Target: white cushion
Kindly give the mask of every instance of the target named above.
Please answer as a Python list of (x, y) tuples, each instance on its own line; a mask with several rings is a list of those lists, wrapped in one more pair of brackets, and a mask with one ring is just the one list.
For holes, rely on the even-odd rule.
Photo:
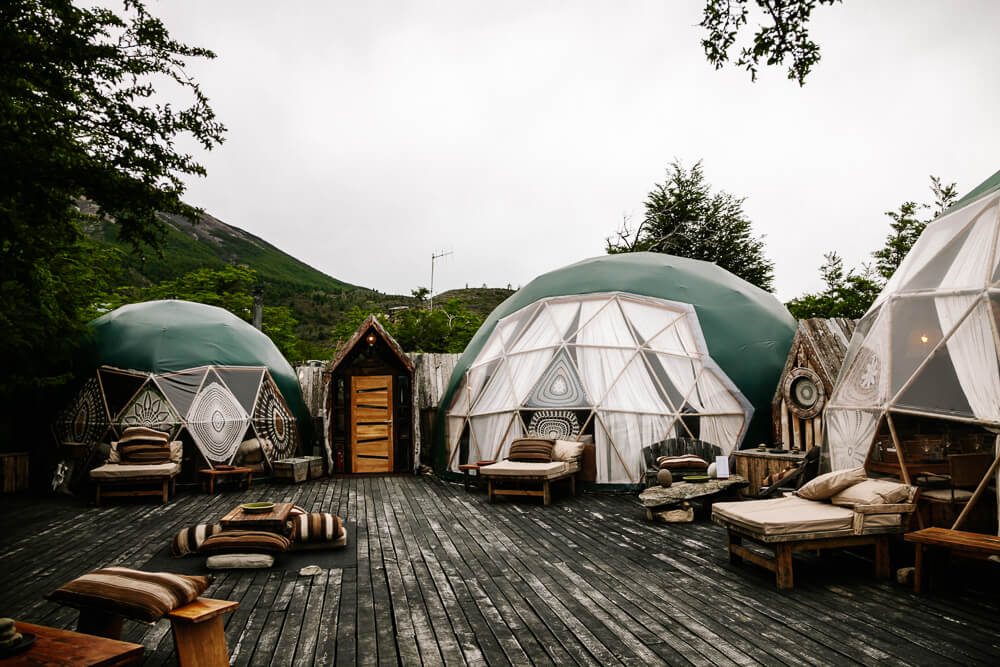
[(581, 457), (583, 452), (583, 443), (574, 441), (556, 440), (552, 453), (552, 459), (555, 461), (568, 461), (577, 459)]
[(145, 479), (168, 478), (177, 475), (182, 467), (179, 463), (170, 462), (161, 464), (143, 465), (117, 464), (108, 463), (90, 471), (90, 478), (97, 480), (136, 479)]
[(910, 489), (908, 485), (887, 480), (869, 479), (851, 486), (831, 496), (830, 501), (834, 504), (849, 507), (856, 505), (891, 504), (905, 502), (909, 494)]
[(818, 476), (801, 487), (796, 493), (802, 498), (810, 500), (825, 500), (848, 487), (866, 480), (867, 476), (863, 466), (852, 469), (835, 471)]
[(274, 556), (269, 554), (255, 554), (219, 554), (211, 556), (206, 559), (206, 567), (210, 569), (241, 569), (268, 568), (272, 566), (274, 562)]

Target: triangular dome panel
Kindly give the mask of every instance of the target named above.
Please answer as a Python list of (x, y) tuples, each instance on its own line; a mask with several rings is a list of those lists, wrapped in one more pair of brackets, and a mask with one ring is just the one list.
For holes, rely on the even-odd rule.
[(524, 405), (531, 408), (568, 408), (585, 407), (592, 404), (567, 349), (563, 348), (555, 356), (539, 379), (525, 400)]

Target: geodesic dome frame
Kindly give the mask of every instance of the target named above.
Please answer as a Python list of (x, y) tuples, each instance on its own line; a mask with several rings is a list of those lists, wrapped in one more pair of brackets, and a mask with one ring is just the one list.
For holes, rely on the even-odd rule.
[(458, 471), (462, 437), (468, 437), (467, 460), (491, 459), (505, 456), (512, 440), (530, 432), (576, 440), (583, 431), (592, 430), (597, 450), (597, 483), (636, 484), (643, 470), (641, 447), (672, 436), (697, 437), (718, 446), (725, 455), (740, 445), (754, 408), (709, 354), (697, 313), (692, 304), (616, 291), (549, 297), (532, 302), (500, 320), (466, 371), (446, 410), (446, 436), (449, 470)]
[(826, 412), (826, 434), (832, 470), (864, 465), (881, 420), (895, 413), (955, 421), (996, 428), (1000, 427), (1000, 218), (1000, 195), (996, 185), (983, 191), (982, 185), (969, 197), (929, 224), (868, 312), (858, 324)]

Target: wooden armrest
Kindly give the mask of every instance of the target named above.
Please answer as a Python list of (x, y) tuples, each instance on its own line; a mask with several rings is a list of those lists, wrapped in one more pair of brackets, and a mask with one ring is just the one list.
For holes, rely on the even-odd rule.
[(189, 623), (200, 623), (237, 609), (240, 603), (233, 601), (221, 600), (199, 597), (193, 602), (168, 612), (167, 616), (172, 620)]
[(861, 514), (876, 514), (911, 513), (916, 511), (916, 504), (876, 504), (874, 505), (857, 505), (853, 508), (856, 513)]

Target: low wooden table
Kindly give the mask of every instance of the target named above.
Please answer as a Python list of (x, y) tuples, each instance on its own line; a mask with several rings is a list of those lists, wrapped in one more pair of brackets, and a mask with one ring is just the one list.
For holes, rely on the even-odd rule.
[(253, 469), (245, 467), (234, 467), (230, 468), (203, 469), (199, 470), (199, 474), (202, 478), (202, 489), (210, 494), (214, 494), (214, 487), (216, 478), (221, 478), (236, 477), (239, 484), (239, 488), (244, 488), (249, 489), (252, 479)]
[(733, 468), (731, 472), (743, 477), (749, 482), (743, 494), (750, 497), (756, 497), (759, 493), (762, 485), (761, 483), (765, 477), (780, 472), (789, 466), (797, 466), (801, 464), (806, 456), (804, 451), (797, 452), (789, 450), (767, 450), (763, 451), (752, 449), (747, 450), (739, 450), (733, 453)]
[(0, 659), (0, 666), (37, 666), (54, 667), (64, 665), (68, 666), (101, 667), (123, 665), (139, 661), (143, 655), (144, 649), (143, 645), (17, 621), (16, 625), (18, 632), (34, 634), (36, 639), (33, 645), (25, 651), (5, 659)]
[(479, 488), (479, 483), (478, 472), (481, 466), (489, 465), (495, 463), (495, 460), (482, 460), (471, 464), (462, 464), (458, 466), (463, 475), (463, 482), (464, 490), (468, 493), (470, 485), (470, 481), (475, 484), (476, 488)]
[(914, 592), (919, 594), (924, 586), (925, 551), (932, 549), (941, 549), (955, 552), (963, 557), (986, 559), (1000, 554), (1000, 536), (953, 530), (937, 527), (930, 527), (903, 535), (904, 540), (915, 544)]
[(242, 508), (238, 506), (225, 515), (220, 522), (223, 530), (245, 530), (264, 531), (287, 535), (288, 531), (286, 524), (289, 515), (294, 505), (290, 503), (275, 503), (274, 509), (267, 513), (246, 513)]
[(653, 520), (655, 511), (690, 500), (699, 499), (707, 506), (718, 496), (728, 493), (732, 493), (748, 484), (747, 480), (738, 475), (731, 475), (726, 479), (712, 479), (702, 483), (676, 482), (669, 487), (655, 486), (646, 489), (639, 494), (639, 501), (645, 507), (648, 520)]

